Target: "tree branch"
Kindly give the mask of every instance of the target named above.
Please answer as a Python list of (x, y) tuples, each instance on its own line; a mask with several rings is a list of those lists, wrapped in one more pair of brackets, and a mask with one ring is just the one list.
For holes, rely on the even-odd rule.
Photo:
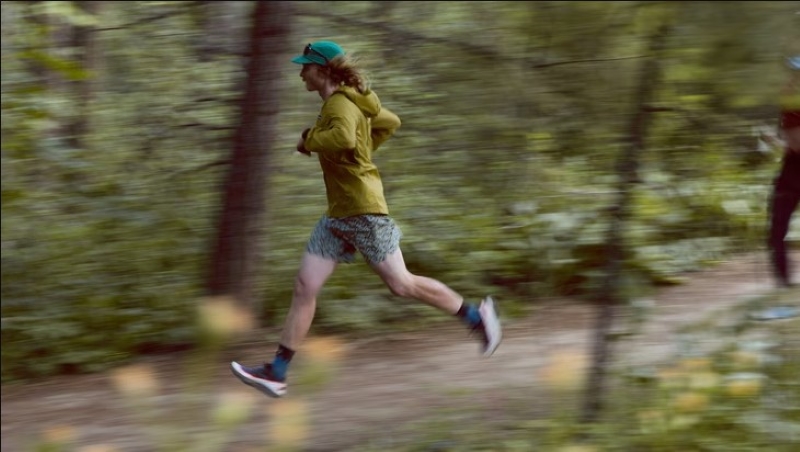
[(235, 130), (235, 127), (229, 126), (221, 126), (203, 123), (197, 122), (192, 123), (186, 123), (178, 125), (178, 127), (183, 128), (194, 128), (194, 127), (210, 131), (226, 131)]
[(647, 55), (635, 55), (631, 56), (615, 57), (572, 60), (565, 60), (549, 62), (529, 64), (527, 67), (531, 69), (536, 69), (545, 68), (564, 65), (597, 62), (603, 62), (636, 59), (645, 58)]
[(218, 166), (228, 165), (232, 163), (230, 159), (223, 159), (221, 160), (214, 161), (207, 163), (194, 167), (180, 170), (174, 172), (169, 175), (170, 178), (175, 176), (180, 175), (199, 172)]
[(395, 36), (407, 42), (434, 44), (456, 48), (468, 54), (488, 59), (494, 61), (515, 61), (530, 69), (540, 69), (563, 65), (613, 61), (643, 58), (644, 55), (573, 60), (544, 61), (540, 58), (527, 58), (515, 56), (510, 56), (495, 48), (445, 37), (427, 35), (394, 26), (384, 21), (372, 21), (362, 20), (299, 6), (295, 10), (295, 15), (320, 18), (346, 26), (378, 30)]
[(173, 10), (164, 12), (160, 14), (148, 17), (145, 17), (129, 23), (117, 26), (112, 27), (100, 28), (93, 29), (93, 31), (98, 32), (120, 30), (135, 26), (157, 21), (163, 19), (171, 17), (179, 14), (183, 14), (187, 12), (185, 9), (175, 9)]

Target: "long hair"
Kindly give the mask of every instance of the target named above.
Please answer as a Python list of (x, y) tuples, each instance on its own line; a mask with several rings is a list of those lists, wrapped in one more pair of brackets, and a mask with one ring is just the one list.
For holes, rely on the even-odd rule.
[(345, 55), (340, 55), (330, 60), (322, 69), (323, 74), (338, 85), (345, 85), (356, 89), (362, 94), (369, 90), (369, 81), (364, 70), (358, 64), (358, 59)]

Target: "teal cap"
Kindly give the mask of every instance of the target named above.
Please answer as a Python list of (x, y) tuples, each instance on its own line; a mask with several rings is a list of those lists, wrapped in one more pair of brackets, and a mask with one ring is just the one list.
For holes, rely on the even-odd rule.
[(324, 66), (334, 58), (341, 55), (344, 55), (344, 50), (336, 43), (332, 41), (318, 41), (308, 44), (304, 49), (302, 55), (297, 56), (291, 60), (293, 63), (302, 64), (316, 64)]

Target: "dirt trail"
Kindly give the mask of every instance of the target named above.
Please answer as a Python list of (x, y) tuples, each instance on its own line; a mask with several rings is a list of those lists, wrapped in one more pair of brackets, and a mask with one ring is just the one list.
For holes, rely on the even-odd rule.
[[(457, 413), (461, 409), (479, 410), (487, 421), (510, 408), (536, 410), (523, 404), (532, 399), (542, 372), (553, 355), (588, 350), (593, 310), (589, 306), (569, 300), (550, 300), (525, 319), (505, 322), (505, 340), (492, 359), (477, 359), (477, 346), (457, 323), (435, 330), (396, 335), (352, 345), (333, 380), (321, 390), (308, 396), (302, 387), (290, 387), (290, 396), (278, 402), (293, 400), (306, 402), (310, 423), (308, 451), (355, 451), (354, 445), (369, 442), (374, 447), (404, 444), (405, 430), (439, 412)], [(45, 429), (65, 425), (77, 426), (74, 432), (77, 445), (112, 444), (121, 452), (155, 451), (134, 412), (126, 407), (104, 374), (75, 377), (61, 377), (23, 386), (2, 387), (2, 452), (27, 452), (33, 439)], [(675, 354), (676, 331), (681, 327), (704, 319), (714, 311), (735, 305), (750, 297), (773, 290), (764, 256), (755, 253), (688, 276), (686, 284), (661, 290), (653, 299), (654, 306), (640, 335), (625, 347), (625, 363), (641, 365), (659, 363)], [(229, 451), (263, 450), (268, 428), (267, 412), (277, 401), (263, 398), (264, 409), (257, 410), (248, 423), (237, 430)], [(158, 406), (171, 407), (179, 402), (178, 385), (182, 368), (172, 356), (151, 359), (167, 387), (159, 397)], [(244, 387), (227, 371), (227, 361), (214, 365), (214, 390), (206, 396), (210, 403), (221, 393)], [(235, 351), (244, 360), (264, 355), (265, 344), (254, 344)], [(203, 426), (185, 427), (180, 433), (182, 438), (196, 437)], [(795, 253), (794, 262), (800, 262), (800, 253)], [(248, 388), (255, 398), (262, 396)]]

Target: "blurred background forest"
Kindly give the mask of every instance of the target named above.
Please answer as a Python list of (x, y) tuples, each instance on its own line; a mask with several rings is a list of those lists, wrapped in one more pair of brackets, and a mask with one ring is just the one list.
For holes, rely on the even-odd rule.
[[(361, 59), (382, 102), (404, 120), (399, 133), (376, 154), (391, 211), (404, 233), (403, 249), (410, 270), (442, 280), (471, 299), (490, 293), (503, 301), (509, 316), (550, 295), (588, 297), (599, 288), (620, 152), (630, 133), (644, 60), (657, 58), (661, 75), (651, 88), (653, 96), (626, 239), (625, 292), (633, 299), (662, 284), (680, 284), (680, 275), (743, 251), (761, 250), (765, 247), (766, 201), (782, 153), (758, 138), (760, 131), (776, 132), (779, 88), (788, 76), (783, 58), (800, 52), (800, 2), (307, 2), (284, 2), (287, 45), (268, 49), (281, 78), (266, 107), (278, 120), (270, 145), (260, 150), (269, 160), (254, 300), (263, 325), (279, 324), (288, 305), (294, 276), (310, 230), (326, 207), (319, 164), (293, 150), (300, 132), (316, 118), (321, 99), (303, 89), (298, 67), (288, 61), (310, 41), (332, 38)], [(2, 381), (65, 372), (101, 370), (154, 346), (193, 342), (195, 305), (206, 293), (221, 205), (243, 98), (254, 2), (174, 1), (2, 1)], [(430, 309), (395, 299), (364, 265), (341, 267), (324, 290), (316, 329), (352, 332), (404, 327), (441, 318)], [(648, 38), (665, 20), (672, 24), (660, 54), (650, 54)]]

